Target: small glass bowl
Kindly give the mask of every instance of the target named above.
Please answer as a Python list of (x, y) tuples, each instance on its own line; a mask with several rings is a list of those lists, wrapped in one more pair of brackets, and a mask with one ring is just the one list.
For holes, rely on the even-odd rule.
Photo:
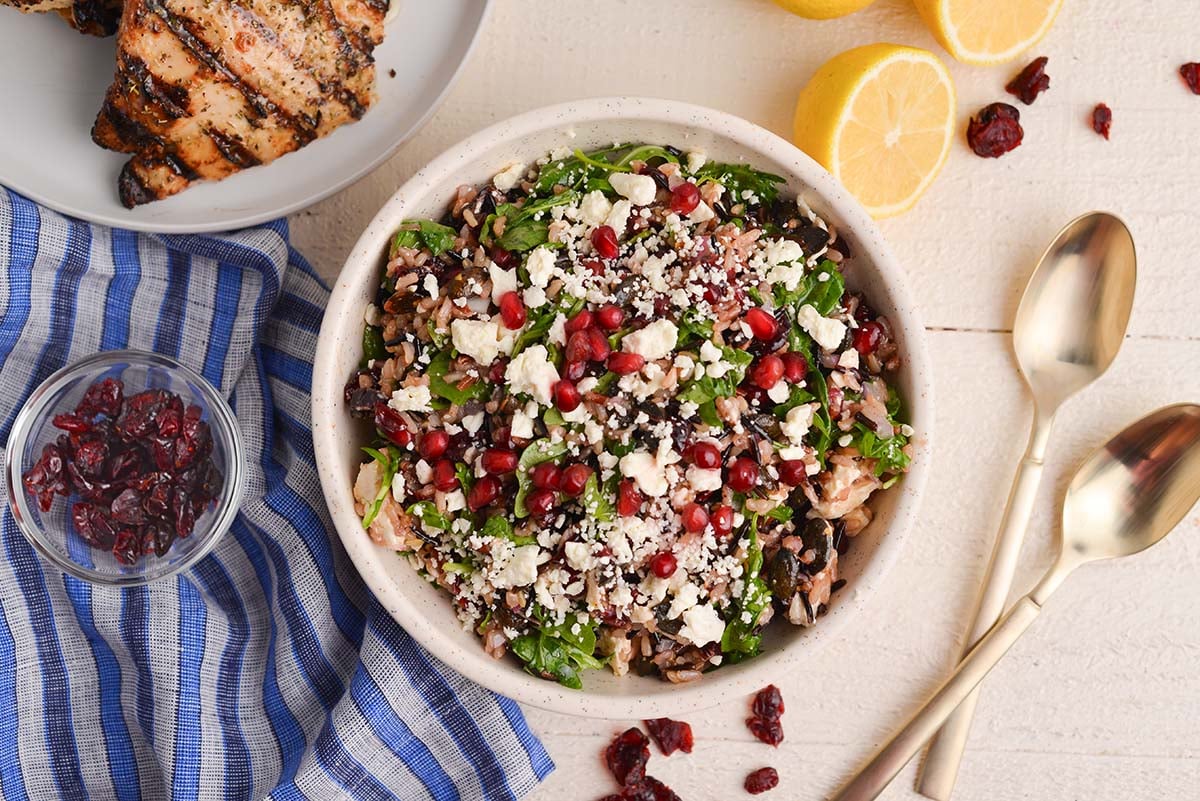
[[(127, 350), (103, 352), (84, 359), (53, 374), (34, 391), (15, 420), (9, 440), (6, 466), (10, 507), (22, 534), (43, 557), (67, 574), (104, 586), (136, 586), (162, 579), (189, 568), (209, 553), (230, 527), (238, 512), (244, 483), (244, 448), (233, 412), (222, 396), (201, 376), (173, 359), (152, 353)], [(163, 389), (179, 395), (184, 403), (200, 406), (213, 434), (213, 460), (224, 480), (217, 500), (196, 521), (193, 533), (174, 542), (164, 556), (143, 555), (135, 565), (124, 565), (109, 552), (91, 546), (77, 534), (69, 510), (78, 497), (56, 497), (49, 513), (42, 513), (35, 500), (25, 490), (21, 477), (40, 457), (44, 446), (63, 433), (50, 422), (56, 414), (72, 412), (90, 385), (106, 378), (118, 378), (124, 381), (126, 398), (146, 389)]]

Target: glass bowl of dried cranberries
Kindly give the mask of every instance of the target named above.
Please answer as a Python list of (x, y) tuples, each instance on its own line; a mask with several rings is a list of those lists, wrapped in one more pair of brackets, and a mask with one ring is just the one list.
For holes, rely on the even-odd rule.
[(10, 507), (22, 533), (42, 556), (67, 573), (94, 583), (113, 586), (141, 585), (186, 570), (209, 553), (232, 524), (239, 507), (244, 477), (243, 445), (233, 412), (222, 396), (201, 376), (167, 356), (137, 351), (109, 351), (90, 356), (52, 375), (34, 391), (14, 422), (9, 442), (6, 469)]

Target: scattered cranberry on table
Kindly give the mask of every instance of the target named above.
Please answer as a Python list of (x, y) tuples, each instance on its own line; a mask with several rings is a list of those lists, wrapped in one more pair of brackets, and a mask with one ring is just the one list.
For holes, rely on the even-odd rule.
[(1044, 56), (1036, 59), (1025, 67), (1006, 87), (1007, 92), (1017, 97), (1026, 105), (1031, 105), (1040, 94), (1050, 88), (1050, 78), (1045, 73), (1045, 68), (1048, 62), (1048, 58)]
[(967, 132), (968, 144), (977, 155), (987, 158), (999, 158), (1022, 144), (1024, 131), (1020, 124), (1020, 111), (1013, 106), (1003, 103), (993, 103), (985, 107), (970, 120)]
[(687, 753), (691, 753), (693, 749), (694, 739), (691, 727), (688, 723), (667, 718), (645, 719), (644, 724), (664, 756), (669, 756), (677, 750)]
[(1112, 111), (1105, 103), (1099, 103), (1094, 109), (1092, 115), (1092, 126), (1094, 131), (1108, 140), (1110, 137), (1112, 118)]
[(1180, 74), (1191, 91), (1195, 94), (1200, 95), (1200, 63), (1194, 62), (1190, 62), (1182, 65), (1179, 70)]
[(70, 511), (77, 534), (93, 548), (110, 551), (121, 564), (132, 565), (145, 555), (164, 555), (176, 539), (186, 538), (193, 532), (196, 521), (218, 497), (224, 479), (212, 459), (213, 437), (198, 405), (186, 406), (178, 395), (153, 388), (125, 398), (123, 382), (110, 378), (91, 385), (73, 412), (55, 416), (51, 423), (64, 432), (44, 447), (40, 459), (22, 476), (24, 486), (43, 512), (51, 510), (55, 495), (78, 496)]
[(769, 767), (763, 767), (749, 774), (746, 778), (744, 784), (745, 792), (755, 795), (774, 789), (779, 784), (779, 777), (776, 769)]
[(778, 746), (784, 738), (781, 722), (781, 717), (784, 711), (784, 703), (779, 689), (773, 685), (768, 685), (755, 696), (752, 706), (752, 716), (747, 719), (747, 727), (756, 738), (763, 742), (773, 746)]

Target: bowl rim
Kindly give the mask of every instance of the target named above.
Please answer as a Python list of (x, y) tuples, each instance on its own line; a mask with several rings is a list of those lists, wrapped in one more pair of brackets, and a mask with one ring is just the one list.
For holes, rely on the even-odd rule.
[[(192, 567), (209, 554), (231, 527), (239, 511), (245, 484), (245, 447), (235, 415), (225, 399), (207, 379), (187, 366), (163, 354), (131, 349), (98, 352), (67, 365), (52, 374), (34, 389), (15, 418), (7, 446), (5, 465), (9, 505), (18, 528), (29, 543), (47, 562), (65, 573), (99, 586), (120, 587), (142, 586), (168, 578)], [(226, 432), (230, 451), (215, 517), (204, 542), (179, 562), (163, 570), (114, 575), (83, 566), (61, 555), (46, 539), (42, 527), (34, 523), (26, 493), (22, 492), (22, 454), (35, 422), (45, 410), (44, 406), (64, 385), (98, 366), (121, 363), (146, 365), (171, 371), (198, 387), (208, 409), (211, 422)]]
[(523, 703), (557, 713), (605, 719), (648, 718), (713, 707), (737, 692), (750, 693), (768, 683), (790, 649), (783, 648), (746, 662), (735, 675), (674, 686), (670, 693), (603, 696), (566, 688), (498, 663), (495, 670), (469, 657), (463, 646), (441, 635), (393, 579), (383, 561), (384, 552), (366, 537), (355, 513), (340, 499), (349, 497), (351, 480), (340, 473), (335, 454), (344, 376), (332, 375), (338, 347), (336, 330), (361, 317), (361, 310), (346, 308), (360, 293), (360, 281), (350, 281), (351, 273), (374, 273), (386, 241), (411, 204), (418, 207), (431, 193), (441, 192), (462, 168), (463, 155), (521, 141), (525, 136), (557, 125), (566, 132), (573, 124), (619, 120), (678, 125), (685, 120), (699, 129), (712, 131), (754, 152), (766, 153), (788, 167), (788, 177), (802, 183), (817, 199), (816, 204), (843, 220), (843, 228), (854, 233), (857, 250), (868, 252), (879, 282), (895, 308), (915, 397), (905, 398), (911, 415), (919, 409), (924, 425), (915, 443), (916, 459), (900, 486), (893, 519), (873, 554), (869, 573), (855, 580), (853, 610), (824, 622), (822, 635), (805, 639), (806, 654), (833, 638), (870, 597), (894, 565), (917, 515), (928, 477), (933, 438), (934, 400), (928, 338), (903, 271), (869, 214), (824, 168), (789, 142), (762, 127), (728, 113), (690, 103), (646, 97), (618, 96), (571, 101), (531, 110), (493, 124), (449, 147), (408, 179), (382, 206), (353, 246), (336, 281), (325, 312), (314, 359), (312, 407), (314, 446), (319, 476), (335, 528), (363, 580), (389, 614), (423, 646), (471, 680)]

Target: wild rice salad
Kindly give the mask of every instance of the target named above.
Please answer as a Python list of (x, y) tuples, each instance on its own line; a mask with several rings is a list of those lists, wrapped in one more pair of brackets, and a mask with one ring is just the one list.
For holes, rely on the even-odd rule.
[(407, 555), (414, 568), (452, 595), (459, 616), (497, 659), (510, 651), (534, 674), (580, 688), (582, 671), (607, 666), (618, 676), (632, 670), (680, 682), (759, 652), (762, 629), (774, 618), (811, 627), (838, 587), (838, 556), (871, 520), (868, 496), (896, 481), (909, 465), (911, 428), (899, 421), (900, 400), (882, 377), (900, 361), (888, 321), (843, 287), (851, 250), (801, 199), (780, 196), (781, 178), (741, 164), (723, 164), (667, 146), (639, 145), (552, 154), (533, 165), (513, 164), (483, 187), (461, 186), (444, 219), (407, 221), (393, 237), (377, 301), (365, 311), (364, 362), (344, 392), (351, 413), (374, 422), (375, 436), (353, 488), (358, 510), (373, 541)]

